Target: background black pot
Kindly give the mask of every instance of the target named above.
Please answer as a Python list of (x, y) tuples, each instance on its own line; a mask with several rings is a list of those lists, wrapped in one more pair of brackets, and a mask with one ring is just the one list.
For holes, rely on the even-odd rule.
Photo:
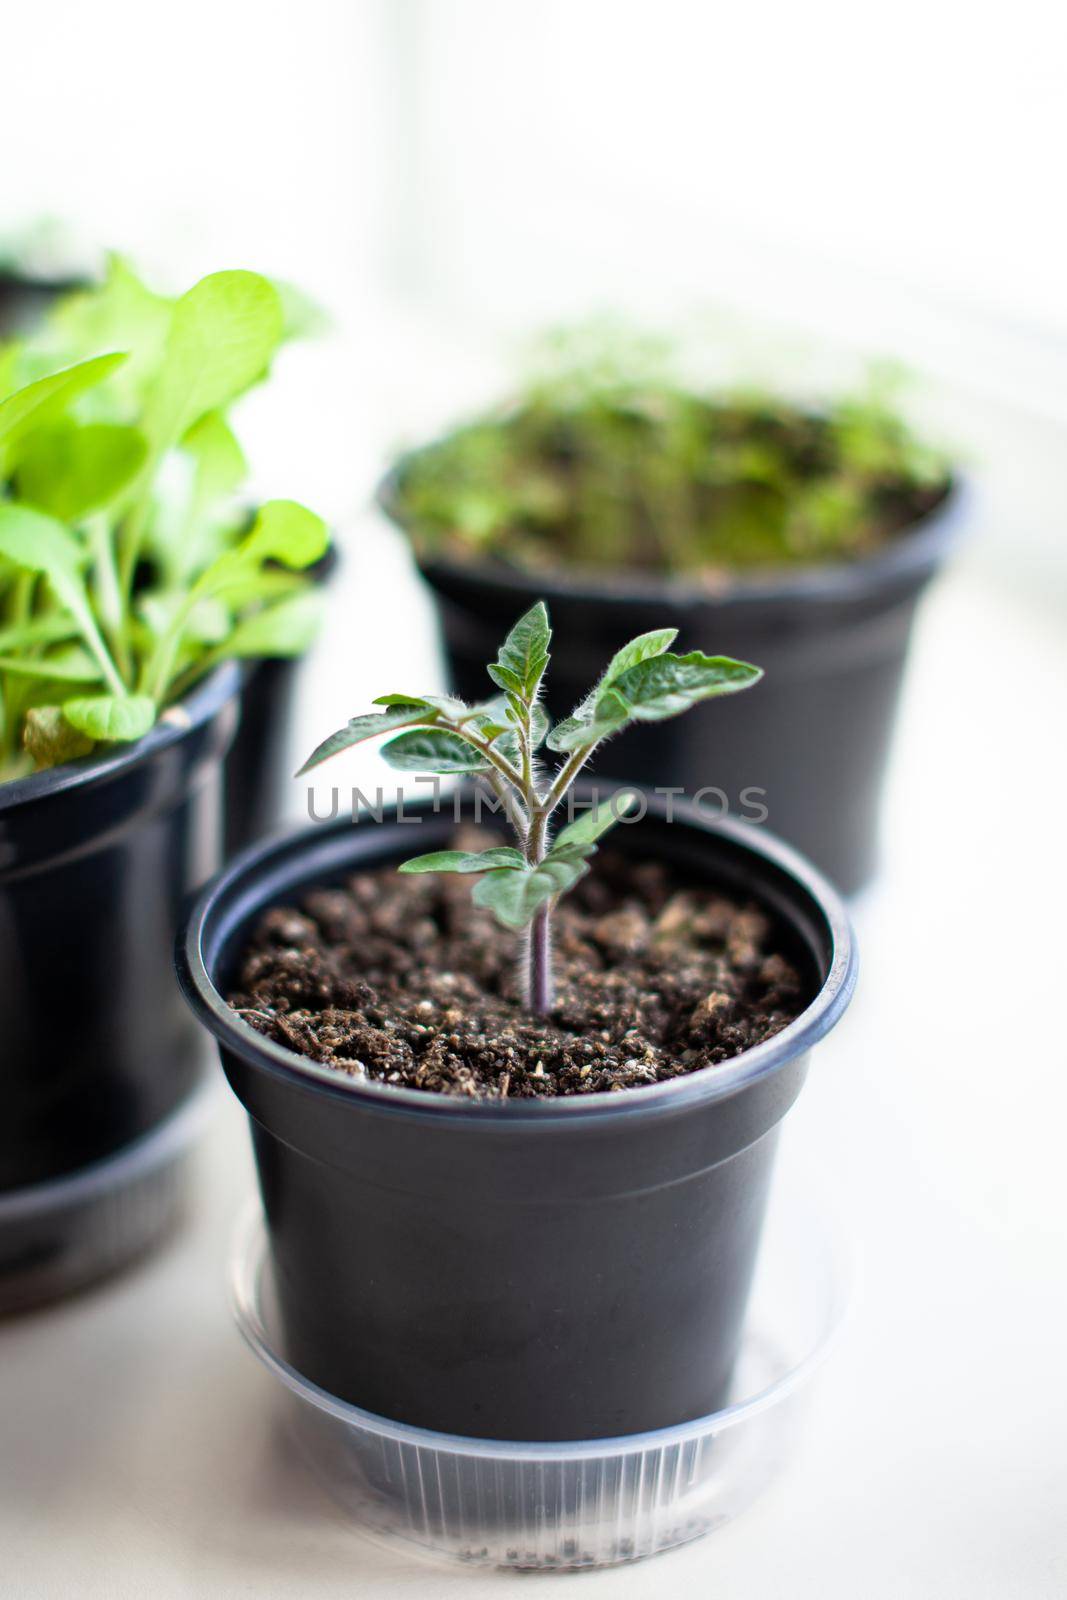
[[(227, 858), (271, 832), (283, 814), (285, 795), (293, 777), (293, 765), (290, 759), (290, 736), (302, 658), (286, 657), (250, 661), (242, 667), (241, 712), (240, 725), (226, 761), (225, 812), (225, 854)], [(339, 559), (336, 545), (331, 544), (325, 555), (308, 572), (318, 584), (326, 584), (334, 577)]]
[(191, 1005), (219, 1039), (227, 1077), (250, 1115), (288, 1358), (308, 1378), (334, 1394), (396, 1420), (463, 1435), (533, 1440), (605, 1437), (659, 1427), (709, 1413), (724, 1399), (740, 1336), (780, 1120), (801, 1088), (811, 1045), (834, 1024), (849, 1000), (855, 969), (847, 921), (834, 893), (788, 849), (743, 823), (709, 823), (691, 809), (670, 825), (652, 800), (650, 816), (613, 836), (621, 849), (672, 861), (693, 881), (709, 881), (758, 900), (779, 916), (788, 949), (808, 977), (812, 1001), (800, 1019), (777, 1037), (725, 1066), (633, 1093), (484, 1105), (340, 1077), (265, 1040), (238, 1020), (222, 999), (259, 912), (310, 887), (447, 842), (453, 818), (424, 814), (416, 844), (411, 824), (344, 824), (308, 830), (245, 855), (201, 897), (178, 948), (179, 971)]
[[(722, 791), (705, 802), (767, 823), (812, 858), (847, 894), (866, 884), (876, 868), (881, 796), (916, 603), (961, 528), (960, 491), (954, 486), (931, 514), (876, 555), (846, 564), (802, 569), (767, 577), (740, 575), (713, 592), (694, 579), (658, 579), (644, 575), (555, 572), (531, 577), (499, 566), (425, 559), (420, 565), (437, 601), (447, 661), (449, 689), (472, 700), (491, 692), (485, 672), (510, 624), (539, 597), (548, 601), (554, 628), (553, 658), (546, 699), (552, 718), (563, 718), (591, 687), (616, 649), (639, 633), (669, 625), (678, 627), (677, 651), (699, 648), (753, 662), (765, 669), (765, 679), (746, 695), (698, 707), (682, 718), (628, 730), (597, 753), (597, 772), (653, 786), (679, 786), (691, 797), (705, 786)], [(383, 485), (380, 504), (397, 520), (394, 476)]]
[(181, 1177), (193, 1127), (190, 1106), (204, 1071), (200, 1039), (175, 988), (170, 955), (173, 932), (184, 898), (219, 866), (222, 822), (222, 764), (238, 718), (239, 670), (228, 664), (212, 674), (142, 740), (106, 756), (56, 768), (0, 787), (0, 1038), (0, 1311), (20, 1308), (79, 1286), (140, 1252), (172, 1222), (182, 1195)]

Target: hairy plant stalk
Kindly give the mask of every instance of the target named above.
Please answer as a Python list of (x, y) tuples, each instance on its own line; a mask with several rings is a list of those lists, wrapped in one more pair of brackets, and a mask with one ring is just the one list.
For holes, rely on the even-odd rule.
[[(547, 1015), (551, 1009), (554, 991), (551, 957), (551, 913), (554, 902), (550, 900), (538, 909), (532, 921), (527, 947), (524, 953), (525, 969), (525, 990), (529, 1008), (534, 1014)], [(527, 803), (530, 823), (525, 842), (525, 854), (530, 867), (538, 866), (544, 859), (547, 828), (547, 813), (539, 808), (531, 779), (531, 788)]]
[(546, 818), (555, 810), (565, 796), (571, 785), (593, 752), (592, 747), (573, 752), (560, 770), (552, 786), (540, 807)]
[(501, 804), (503, 814), (517, 836), (520, 846), (525, 852), (528, 830), (528, 814), (521, 801), (519, 795), (503, 778), (498, 771), (491, 769), (486, 774), (486, 779)]
[(531, 925), (527, 958), (527, 995), (528, 1007), (535, 1015), (546, 1015), (551, 1009), (554, 990), (551, 959), (551, 927), (549, 906), (545, 905), (535, 915)]

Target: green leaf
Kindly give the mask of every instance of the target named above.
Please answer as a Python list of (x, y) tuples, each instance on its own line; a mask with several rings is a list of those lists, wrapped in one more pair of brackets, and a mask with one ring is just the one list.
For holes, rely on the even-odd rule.
[[(150, 513), (153, 480), (162, 459), (206, 413), (221, 410), (266, 374), (272, 356), (282, 336), (283, 317), (279, 295), (267, 279), (248, 272), (222, 272), (203, 279), (174, 302), (161, 358), (148, 384), (140, 424), (148, 442), (149, 456), (131, 491), (120, 544), (119, 576), (123, 592), (129, 592)], [(158, 662), (152, 666), (154, 679), (163, 671)]]
[(80, 544), (60, 522), (30, 508), (8, 504), (0, 506), (0, 554), (20, 568), (45, 575), (60, 600), (77, 624), (80, 632), (101, 666), (104, 676), (117, 695), (123, 688), (97, 627), (81, 572), (84, 557)]
[(485, 757), (459, 734), (445, 729), (431, 728), (402, 734), (383, 747), (381, 754), (395, 770), (441, 774), (463, 774), (485, 771), (489, 765)]
[(21, 657), (0, 655), (0, 671), (23, 677), (50, 681), (84, 683), (98, 682), (101, 677), (99, 665), (83, 650), (75, 649), (63, 654), (50, 657)]
[[(247, 608), (258, 603), (266, 604), (306, 591), (307, 585), (304, 574), (280, 568), (263, 568), (245, 567), (243, 575), (236, 573), (222, 585), (217, 593), (203, 595), (197, 602), (198, 607), (208, 605), (221, 608), (228, 615), (244, 614)], [(186, 596), (181, 590), (171, 591), (182, 601)]]
[(239, 596), (243, 603), (255, 597), (259, 583), (271, 577), (270, 569), (264, 570), (264, 563), (274, 562), (292, 570), (306, 568), (324, 555), (330, 540), (323, 520), (297, 502), (272, 500), (260, 507), (252, 528), (238, 546), (219, 555), (196, 581), (195, 592), (201, 595), (221, 595), (235, 602)]
[(374, 699), (371, 704), (386, 706), (409, 705), (422, 706), (437, 712), (451, 722), (477, 726), (481, 708), (468, 707), (463, 701), (451, 696), (429, 695), (420, 696), (401, 694), (385, 694)]
[(156, 719), (156, 705), (149, 696), (136, 696), (104, 695), (65, 701), (62, 709), (64, 717), (72, 727), (93, 739), (114, 742), (128, 742), (140, 738), (150, 730)]
[(130, 353), (113, 387), (131, 409), (140, 408), (146, 382), (158, 368), (173, 314), (174, 300), (150, 291), (122, 256), (111, 254), (103, 283), (65, 296), (49, 314), (42, 335), (44, 343), (66, 361), (103, 351), (123, 350)]
[(466, 723), (470, 721), (472, 716), (472, 710), (462, 701), (451, 696), (443, 695), (430, 695), (419, 697), (422, 703), (437, 711), (448, 720), (458, 723)]
[[(628, 718), (640, 721), (661, 720), (680, 714), (704, 699), (748, 689), (762, 677), (761, 668), (726, 657), (712, 657), (695, 650), (684, 656), (665, 654), (637, 663), (615, 678), (608, 692), (626, 707)], [(596, 715), (600, 714), (600, 701), (598, 697)]]
[(598, 683), (573, 714), (576, 718), (591, 717), (593, 709), (601, 692), (612, 685), (625, 671), (643, 661), (660, 655), (667, 651), (677, 636), (678, 629), (669, 628), (648, 632), (636, 637), (625, 645), (615, 654)]
[(207, 276), (176, 300), (164, 346), (163, 360), (145, 406), (144, 427), (156, 455), (175, 444), (204, 414), (224, 408), (264, 376), (284, 333), (283, 309), (277, 290), (265, 277), (245, 271), (227, 271)]
[(517, 696), (521, 696), (523, 692), (523, 684), (521, 679), (514, 673), (498, 664), (494, 664), (487, 667), (488, 675), (500, 688), (509, 691)]
[(0, 555), (21, 569), (44, 574), (60, 585), (71, 579), (81, 583), (80, 571), (86, 557), (79, 542), (61, 522), (41, 512), (11, 503), (0, 504)]
[(220, 656), (241, 658), (264, 657), (278, 658), (300, 656), (309, 647), (317, 635), (322, 619), (322, 597), (312, 589), (282, 599), (282, 600), (238, 621), (233, 631), (221, 641)]
[(181, 451), (190, 456), (195, 464), (197, 484), (194, 500), (198, 509), (221, 497), (232, 493), (246, 477), (248, 470), (247, 460), (237, 438), (222, 412), (215, 409), (206, 413), (186, 431), (180, 442)]
[(242, 560), (260, 562), (271, 560), (295, 570), (303, 569), (317, 561), (326, 553), (329, 543), (328, 529), (322, 519), (302, 505), (294, 501), (278, 499), (266, 502), (260, 507), (251, 530), (236, 552)]
[(185, 610), (186, 597), (180, 593), (149, 593), (137, 599), (137, 613), (152, 636), (158, 639), (169, 632), (180, 612), (185, 611), (183, 622), (183, 636), (186, 640), (209, 646), (219, 645), (226, 639), (233, 625), (230, 609), (219, 600), (210, 598), (200, 600), (189, 610)]
[(545, 741), (551, 729), (551, 723), (547, 714), (541, 705), (537, 704), (533, 708), (531, 720), (531, 751), (536, 751)]
[(597, 707), (595, 716), (583, 717), (574, 716), (561, 720), (548, 736), (548, 747), (556, 752), (566, 753), (592, 745), (624, 727), (629, 719), (625, 706), (608, 690)]
[(429, 853), (404, 862), (398, 870), (403, 873), (415, 874), (441, 872), (467, 874), (484, 872), (496, 869), (525, 870), (526, 865), (525, 858), (517, 849), (506, 847), (494, 847), (478, 853), (458, 851), (441, 851)]
[(19, 454), (15, 485), (20, 499), (67, 523), (79, 521), (84, 515), (110, 503), (140, 471), (148, 450), (143, 436), (136, 428), (104, 423), (78, 424), (69, 418), (33, 431)]
[(547, 740), (548, 748), (559, 753), (569, 752), (572, 748), (576, 748), (588, 732), (591, 719), (582, 719), (572, 716), (560, 720), (549, 733)]
[(59, 415), (80, 395), (100, 382), (127, 359), (124, 353), (116, 352), (95, 357), (39, 379), (7, 396), (0, 404), (0, 452), (10, 454), (11, 448), (19, 438)]
[(498, 686), (511, 691), (529, 703), (535, 698), (548, 661), (551, 631), (547, 609), (543, 601), (538, 601), (513, 626), (500, 650), (497, 663), (488, 669), (490, 677)]
[(547, 741), (552, 749), (564, 752), (586, 748), (615, 733), (633, 721), (656, 721), (678, 715), (705, 699), (746, 689), (762, 678), (762, 669), (724, 657), (709, 657), (697, 651), (684, 656), (662, 654), (644, 660), (623, 671), (609, 686), (599, 689), (591, 718), (576, 716), (559, 723)]
[(328, 533), (322, 520), (297, 502), (276, 500), (263, 504), (249, 533), (235, 549), (224, 551), (207, 568), (186, 595), (169, 631), (158, 639), (154, 651), (143, 668), (141, 681), (160, 702), (173, 678), (182, 646), (186, 621), (196, 604), (210, 597), (223, 598), (233, 606), (238, 596), (246, 604), (276, 575), (265, 563), (277, 562), (288, 568), (303, 568), (321, 556), (328, 546)]
[(436, 719), (436, 713), (418, 702), (409, 705), (395, 704), (388, 710), (380, 713), (370, 713), (351, 719), (347, 725), (324, 740), (298, 770), (295, 776), (300, 777), (314, 767), (342, 751), (376, 736), (405, 726), (424, 725)]
[(38, 645), (54, 643), (69, 639), (77, 633), (77, 625), (65, 613), (56, 613), (0, 630), (0, 653), (8, 653), (25, 649)]
[(40, 771), (78, 758), (91, 752), (94, 741), (70, 725), (66, 720), (61, 707), (52, 705), (32, 707), (26, 712), (23, 727), (23, 745)]
[(481, 731), (485, 731), (492, 727), (497, 727), (502, 731), (510, 726), (506, 719), (507, 695), (501, 694), (472, 706), (462, 705), (459, 715), (465, 722)]
[(586, 811), (562, 829), (553, 842), (549, 855), (572, 851), (582, 853), (593, 850), (597, 840), (635, 806), (638, 797), (630, 792), (619, 791)]
[[(615, 654), (598, 683), (578, 706), (571, 717), (561, 721), (548, 741), (549, 748), (562, 752), (581, 747), (584, 742), (593, 742), (592, 738), (586, 740), (582, 731), (592, 722), (597, 700), (604, 690), (612, 685), (621, 674), (640, 662), (660, 655), (667, 650), (677, 635), (677, 629), (667, 628), (644, 633), (630, 641)], [(604, 732), (595, 737), (604, 737)]]
[(513, 929), (525, 927), (543, 905), (570, 889), (589, 869), (581, 858), (553, 859), (550, 855), (536, 867), (523, 870), (498, 870), (487, 873), (475, 886), (472, 895), (473, 902), (491, 911), (504, 926)]
[[(515, 766), (519, 765), (520, 757), (518, 736), (513, 723), (499, 721), (502, 707), (499, 702), (488, 710), (480, 708), (468, 719), (467, 724), (482, 737), (489, 740), (496, 751)], [(541, 705), (534, 703), (530, 712), (531, 753), (537, 750), (544, 741), (551, 725), (548, 716)]]
[(643, 661), (660, 655), (667, 651), (677, 636), (677, 628), (667, 628), (648, 632), (636, 637), (620, 649), (611, 660), (603, 676), (599, 688), (607, 687), (631, 667)]

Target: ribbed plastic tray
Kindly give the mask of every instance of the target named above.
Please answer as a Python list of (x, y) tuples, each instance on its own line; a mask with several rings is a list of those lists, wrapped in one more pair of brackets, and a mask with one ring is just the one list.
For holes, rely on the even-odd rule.
[(236, 1320), (245, 1340), (280, 1384), (291, 1439), (321, 1482), (365, 1533), (437, 1557), (472, 1564), (529, 1569), (568, 1569), (606, 1565), (645, 1557), (702, 1536), (737, 1516), (774, 1477), (794, 1441), (812, 1377), (827, 1353), (844, 1314), (851, 1275), (849, 1250), (825, 1197), (795, 1178), (775, 1185), (730, 1404), (714, 1414), (685, 1424), (635, 1436), (544, 1444), (486, 1440), (433, 1433), (371, 1414), (337, 1399), (305, 1380), (284, 1358), (272, 1296), (269, 1248), (258, 1205), (249, 1209), (237, 1232), (231, 1283)]

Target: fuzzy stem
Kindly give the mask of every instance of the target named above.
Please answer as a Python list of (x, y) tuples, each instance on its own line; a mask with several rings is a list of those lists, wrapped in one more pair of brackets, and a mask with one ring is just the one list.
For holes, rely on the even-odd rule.
[[(525, 954), (526, 964), (526, 990), (529, 1008), (534, 1014), (545, 1015), (550, 1011), (553, 999), (553, 981), (551, 957), (551, 916), (552, 902), (546, 902), (535, 914), (531, 926)], [(547, 832), (547, 814), (535, 810), (531, 816), (526, 841), (526, 859), (531, 866), (536, 866), (544, 858)]]
[(566, 762), (557, 775), (549, 791), (539, 807), (545, 820), (553, 812), (563, 799), (577, 775), (593, 753), (596, 746), (590, 745), (571, 753)]
[(491, 769), (486, 775), (487, 781), (501, 803), (504, 815), (515, 833), (520, 848), (525, 851), (528, 825), (526, 812), (517, 795), (496, 771)]
[(523, 784), (521, 773), (495, 749), (491, 742), (480, 736), (461, 722), (443, 719), (436, 725), (454, 731), (483, 754), (492, 767), (510, 784), (524, 803), (527, 798), (527, 792)]
[[(543, 799), (538, 797), (532, 783), (526, 796), (529, 824), (524, 844), (527, 862), (532, 866), (537, 865), (545, 855), (549, 817), (565, 796), (571, 784), (592, 753), (594, 745), (572, 752)], [(553, 998), (553, 982), (551, 952), (551, 915), (554, 902), (549, 900), (538, 910), (531, 925), (526, 956), (526, 989), (529, 1007), (535, 1014), (547, 1014), (551, 1009)]]
[(553, 997), (553, 984), (551, 954), (551, 930), (549, 905), (545, 904), (536, 912), (530, 928), (528, 962), (528, 1007), (536, 1015), (546, 1015), (551, 1009)]

